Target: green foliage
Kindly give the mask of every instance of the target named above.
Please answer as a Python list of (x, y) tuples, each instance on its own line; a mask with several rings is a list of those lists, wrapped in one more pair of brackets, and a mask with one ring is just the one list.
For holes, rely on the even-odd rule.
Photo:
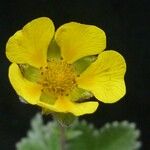
[(32, 129), (27, 133), (27, 137), (21, 139), (21, 141), (16, 145), (17, 149), (18, 150), (60, 150), (60, 132), (58, 128), (58, 124), (55, 122), (48, 123), (47, 125), (43, 125), (43, 123), (41, 115), (38, 114), (32, 121), (31, 124)]
[[(95, 129), (93, 125), (87, 123), (87, 122), (83, 121), (79, 122), (77, 119), (71, 127), (66, 128), (65, 133), (66, 141), (66, 150), (135, 150), (139, 149), (141, 143), (137, 141), (137, 140), (139, 136), (139, 130), (137, 130), (134, 123), (128, 123), (127, 121), (119, 122), (114, 122), (110, 124), (106, 124), (105, 126), (100, 129)], [(32, 129), (28, 132), (27, 137), (22, 139), (16, 146), (18, 150), (61, 150), (60, 144), (61, 140), (60, 125), (55, 121), (50, 122), (45, 125), (43, 123), (41, 115), (38, 114), (32, 121), (31, 123)]]
[(135, 124), (131, 123), (126, 122), (128, 121), (118, 122), (114, 122), (110, 124), (106, 124), (105, 126), (98, 130), (93, 128), (95, 127), (94, 126), (90, 124), (91, 125), (88, 124), (84, 121), (80, 122), (82, 123), (77, 122), (76, 125), (73, 126), (72, 130), (79, 131), (83, 132), (82, 133), (81, 135), (76, 138), (73, 139), (68, 142), (68, 150), (136, 150), (140, 147), (140, 143), (136, 140), (139, 136), (139, 130), (135, 129)]

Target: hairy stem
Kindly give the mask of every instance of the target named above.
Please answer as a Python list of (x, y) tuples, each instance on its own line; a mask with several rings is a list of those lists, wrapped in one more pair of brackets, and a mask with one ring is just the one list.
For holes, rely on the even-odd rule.
[(65, 150), (66, 148), (66, 142), (65, 131), (65, 127), (64, 126), (60, 124), (59, 127), (60, 125), (60, 138), (61, 150)]

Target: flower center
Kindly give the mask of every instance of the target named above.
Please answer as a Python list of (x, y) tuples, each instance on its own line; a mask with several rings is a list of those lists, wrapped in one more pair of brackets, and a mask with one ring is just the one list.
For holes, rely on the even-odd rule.
[(72, 89), (76, 86), (76, 80), (75, 82), (76, 75), (74, 69), (72, 65), (68, 64), (62, 60), (50, 59), (52, 60), (48, 61), (48, 65), (45, 67), (40, 68), (41, 72), (41, 79), (40, 83), (42, 84), (43, 88), (43, 92), (53, 94), (56, 96), (59, 96), (68, 95)]

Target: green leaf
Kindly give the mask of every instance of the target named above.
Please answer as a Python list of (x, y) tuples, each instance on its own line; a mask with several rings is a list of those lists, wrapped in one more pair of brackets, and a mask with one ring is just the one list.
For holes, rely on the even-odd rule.
[(46, 125), (44, 125), (42, 119), (41, 115), (38, 114), (32, 121), (31, 124), (32, 127), (30, 131), (28, 132), (27, 137), (21, 139), (21, 141), (16, 144), (17, 150), (51, 150), (49, 149), (56, 150), (60, 150), (60, 132), (58, 126), (59, 125), (55, 122), (51, 122)]
[[(136, 141), (140, 134), (139, 130), (135, 129), (135, 125), (134, 123), (130, 123), (126, 121), (120, 122), (120, 123), (116, 121), (111, 124), (106, 124), (100, 131), (100, 140), (101, 150), (134, 150), (138, 148), (140, 143)], [(107, 145), (106, 143), (107, 140)]]
[(72, 130), (82, 131), (82, 134), (76, 138), (72, 139), (69, 141), (68, 150), (136, 150), (140, 147), (140, 143), (136, 141), (139, 136), (139, 130), (136, 129), (134, 123), (129, 123), (126, 121), (122, 121), (124, 122), (114, 122), (110, 124), (107, 124), (99, 130), (95, 129), (94, 129), (93, 125), (89, 125), (85, 122), (78, 123), (74, 126)]
[[(120, 122), (107, 123), (105, 126), (100, 129), (95, 129), (93, 125), (89, 124), (85, 121), (83, 121), (79, 122), (77, 119), (72, 126), (68, 127), (63, 131), (66, 131), (63, 136), (63, 137), (67, 138), (65, 140), (65, 144), (66, 149), (64, 150), (138, 150), (140, 146), (140, 142), (138, 141), (139, 135), (139, 130), (137, 130), (135, 125), (134, 123), (130, 123), (126, 121)], [(38, 114), (32, 121), (31, 123), (32, 129), (28, 132), (27, 137), (21, 139), (21, 141), (16, 144), (17, 150), (61, 150), (61, 146), (60, 146), (62, 135), (60, 131), (61, 131), (62, 127), (60, 129), (60, 125), (55, 121), (50, 122), (45, 125), (43, 123), (41, 115)]]

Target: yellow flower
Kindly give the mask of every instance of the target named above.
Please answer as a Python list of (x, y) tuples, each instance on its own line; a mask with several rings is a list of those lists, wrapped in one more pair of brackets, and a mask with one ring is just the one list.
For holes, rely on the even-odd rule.
[(86, 100), (92, 96), (94, 96), (99, 100), (105, 103), (114, 103), (124, 96), (126, 89), (125, 90), (124, 76), (126, 69), (125, 59), (117, 52), (112, 50), (102, 52), (106, 46), (106, 37), (104, 31), (97, 27), (92, 25), (87, 25), (74, 22), (67, 23), (63, 25), (55, 31), (53, 23), (48, 17), (42, 17), (31, 21), (9, 38), (6, 47), (6, 53), (7, 57), (12, 63), (9, 68), (9, 78), (11, 83), (17, 94), (27, 102), (31, 104), (41, 106), (44, 112), (72, 113), (76, 116), (93, 113), (98, 108), (98, 102)]

